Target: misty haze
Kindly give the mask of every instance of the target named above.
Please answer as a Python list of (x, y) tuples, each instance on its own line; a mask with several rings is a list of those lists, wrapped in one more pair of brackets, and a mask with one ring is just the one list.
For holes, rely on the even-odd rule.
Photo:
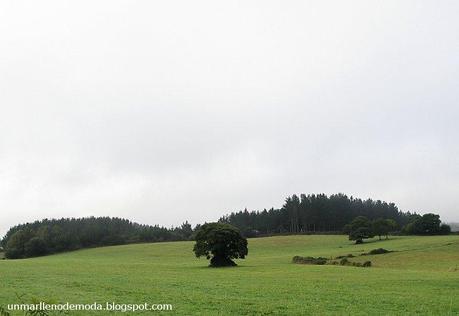
[[(72, 315), (107, 315), (127, 304), (134, 304), (127, 314), (149, 314), (160, 310), (172, 314), (292, 314), (396, 314), (459, 315), (459, 235), (459, 3), (452, 1), (206, 1), (56, 1), (7, 1), (0, 3), (0, 237), (1, 315), (24, 314), (10, 305), (46, 302), (78, 304), (101, 303), (105, 310), (68, 311)], [(204, 269), (231, 265), (231, 269)]]

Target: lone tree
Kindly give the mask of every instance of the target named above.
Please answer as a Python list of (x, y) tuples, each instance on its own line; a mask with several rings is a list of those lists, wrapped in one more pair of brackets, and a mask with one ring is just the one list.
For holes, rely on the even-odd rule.
[(371, 225), (371, 223), (366, 217), (362, 216), (358, 216), (350, 223), (345, 226), (345, 230), (349, 235), (349, 240), (355, 240), (355, 243), (358, 244), (363, 243), (363, 239), (366, 239), (374, 237), (374, 234)]
[(247, 243), (247, 239), (242, 236), (241, 235), (238, 229), (231, 225), (222, 223), (206, 223), (200, 227), (196, 234), (196, 243), (193, 249), (197, 258), (203, 256), (210, 260), (210, 267), (235, 266), (237, 265), (232, 259), (244, 258), (248, 254)]

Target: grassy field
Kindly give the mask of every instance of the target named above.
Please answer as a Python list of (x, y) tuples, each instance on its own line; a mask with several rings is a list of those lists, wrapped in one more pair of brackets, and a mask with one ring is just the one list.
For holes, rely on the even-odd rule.
[[(91, 303), (95, 302), (140, 303), (173, 303), (173, 314), (202, 314), (206, 315), (225, 314), (247, 315), (262, 314), (375, 315), (379, 314), (404, 315), (411, 314), (434, 315), (459, 315), (459, 236), (411, 237), (393, 237), (387, 241), (372, 240), (362, 245), (354, 245), (344, 236), (285, 236), (249, 240), (249, 255), (246, 260), (239, 260), (236, 268), (207, 268), (207, 260), (193, 257), (191, 242), (144, 244), (98, 248), (33, 259), (0, 261), (0, 305), (19, 302), (16, 295), (26, 294), (25, 299), (35, 298), (52, 302)], [(380, 255), (359, 257), (351, 260), (358, 261), (372, 260), (372, 268), (324, 265), (320, 266), (291, 264), (293, 255), (332, 257), (351, 253), (355, 255), (380, 247), (397, 252)]]

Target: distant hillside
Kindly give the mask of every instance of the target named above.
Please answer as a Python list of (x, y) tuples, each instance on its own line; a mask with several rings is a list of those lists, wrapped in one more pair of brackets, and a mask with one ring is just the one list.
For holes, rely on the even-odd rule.
[[(87, 218), (75, 218), (49, 219), (18, 225), (11, 228), (1, 242), (7, 258), (23, 258), (32, 257), (84, 248), (132, 243), (169, 241), (190, 240), (194, 231), (199, 228), (199, 224), (193, 229), (187, 221), (179, 227), (171, 228), (137, 224), (126, 219), (106, 217), (89, 217)], [(247, 237), (253, 237), (265, 235), (308, 233), (342, 233), (345, 225), (349, 223), (357, 216), (365, 216), (371, 221), (379, 218), (392, 219), (397, 223), (399, 229), (421, 216), (414, 213), (403, 212), (393, 203), (370, 199), (364, 200), (341, 194), (337, 194), (328, 196), (324, 194), (299, 195), (293, 195), (287, 198), (282, 208), (259, 211), (238, 211), (222, 217), (218, 221), (228, 223), (238, 228)], [(459, 230), (459, 224), (453, 224), (455, 229)]]
[(84, 248), (132, 243), (184, 240), (189, 240), (193, 231), (191, 225), (186, 222), (179, 227), (169, 229), (164, 227), (144, 225), (137, 224), (125, 219), (105, 217), (90, 217), (86, 218), (67, 218), (37, 221), (32, 223), (21, 224), (11, 228), (3, 239), (1, 243), (5, 250), (5, 257), (13, 259), (32, 257)]

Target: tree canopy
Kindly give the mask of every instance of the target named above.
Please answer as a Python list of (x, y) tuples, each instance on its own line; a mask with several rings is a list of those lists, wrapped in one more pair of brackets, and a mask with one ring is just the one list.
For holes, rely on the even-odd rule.
[(372, 224), (366, 217), (362, 216), (357, 216), (352, 222), (345, 226), (345, 232), (346, 230), (349, 234), (349, 240), (353, 240), (358, 244), (363, 242), (363, 239), (366, 239), (374, 237), (374, 233), (372, 228)]
[(244, 258), (248, 255), (247, 238), (242, 237), (238, 229), (231, 225), (222, 223), (206, 223), (200, 227), (195, 236), (196, 242), (193, 249), (197, 258), (203, 256), (211, 260), (209, 265), (213, 267), (228, 266), (235, 266), (236, 264), (232, 259)]
[(381, 236), (386, 236), (386, 240), (387, 239), (389, 233), (394, 231), (398, 228), (398, 224), (392, 219), (388, 219), (378, 218), (371, 223), (374, 235), (378, 236), (381, 241)]
[(449, 234), (451, 231), (450, 225), (442, 224), (439, 215), (431, 213), (428, 213), (421, 216), (419, 215), (413, 216), (410, 222), (403, 229), (403, 233), (413, 235), (436, 235)]

